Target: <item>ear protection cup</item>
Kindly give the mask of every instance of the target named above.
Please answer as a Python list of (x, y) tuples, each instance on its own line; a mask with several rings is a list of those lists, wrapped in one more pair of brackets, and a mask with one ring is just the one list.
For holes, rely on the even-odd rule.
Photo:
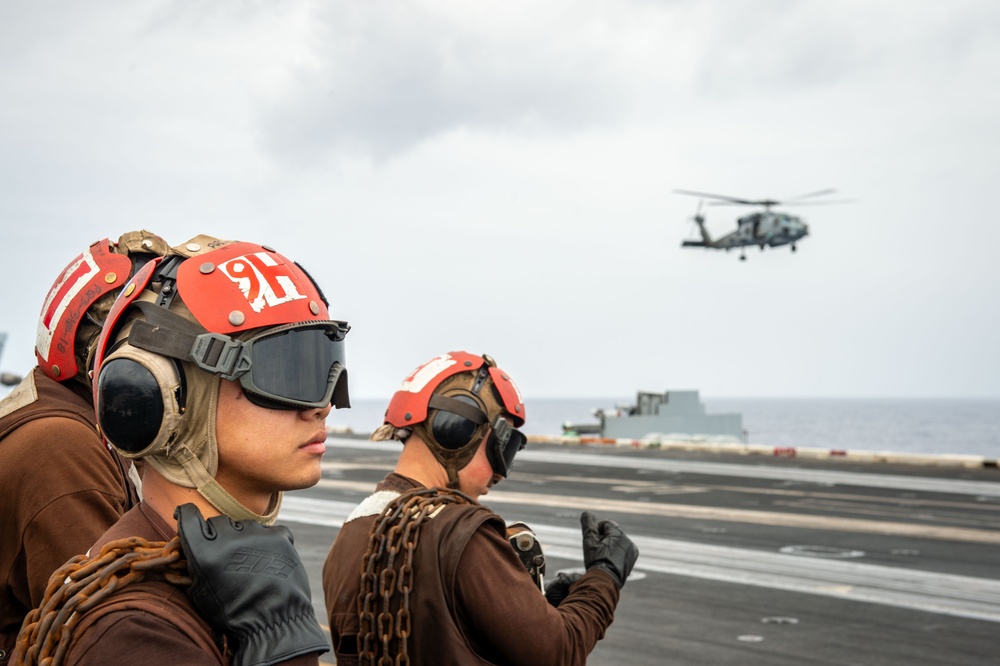
[(155, 453), (170, 441), (180, 422), (185, 400), (183, 374), (174, 359), (145, 352), (129, 345), (124, 345), (102, 363), (96, 384), (95, 407), (99, 427), (109, 443), (124, 456), (130, 458), (142, 457)]
[(141, 453), (155, 440), (163, 421), (164, 407), (156, 379), (146, 367), (131, 359), (119, 358), (108, 362), (99, 374), (98, 389), (101, 405), (98, 415), (99, 422), (105, 435), (118, 448), (133, 454)]
[[(436, 442), (446, 449), (451, 450), (462, 449), (471, 444), (477, 439), (477, 433), (480, 439), (484, 434), (482, 426), (463, 416), (447, 411), (437, 409), (432, 411), (429, 418), (431, 433)], [(469, 396), (459, 395), (461, 396), (452, 396), (454, 400), (460, 401), (478, 409), (482, 407)]]

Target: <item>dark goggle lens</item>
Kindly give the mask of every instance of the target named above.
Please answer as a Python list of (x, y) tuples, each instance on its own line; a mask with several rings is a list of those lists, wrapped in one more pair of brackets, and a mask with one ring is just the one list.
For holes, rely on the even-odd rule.
[[(324, 407), (331, 402), (335, 388), (345, 365), (343, 336), (347, 332), (337, 327), (293, 328), (263, 336), (250, 342), (250, 370), (239, 378), (246, 393), (257, 397), (277, 401), (276, 407), (299, 408)], [(344, 394), (338, 401), (338, 406), (350, 406)]]
[(514, 428), (501, 416), (493, 423), (488, 450), (488, 458), (494, 472), (506, 478), (513, 464), (516, 453), (526, 446), (526, 436)]

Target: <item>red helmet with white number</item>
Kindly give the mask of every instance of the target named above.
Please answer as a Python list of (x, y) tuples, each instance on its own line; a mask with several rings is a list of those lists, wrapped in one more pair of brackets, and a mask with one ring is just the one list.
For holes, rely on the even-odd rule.
[(88, 385), (89, 360), (93, 353), (101, 326), (116, 294), (137, 269), (154, 257), (163, 255), (169, 251), (169, 246), (162, 238), (146, 231), (136, 231), (123, 234), (116, 243), (106, 238), (95, 242), (67, 265), (53, 284), (44, 300), (37, 330), (35, 352), (39, 368), (54, 381), (63, 382), (79, 377)]
[(454, 351), (434, 358), (415, 369), (403, 382), (391, 399), (385, 414), (385, 425), (373, 434), (373, 439), (406, 438), (411, 431), (417, 433), (448, 472), (450, 486), (457, 487), (457, 472), (469, 463), (486, 435), (490, 435), (487, 454), (494, 472), (503, 477), (507, 476), (515, 454), (524, 446), (525, 437), (517, 429), (525, 422), (525, 407), (519, 390), (508, 374), (501, 370), (490, 356)]
[(327, 301), (310, 276), (297, 263), (262, 245), (201, 236), (173, 249), (174, 255), (151, 262), (130, 281), (112, 308), (96, 349), (94, 392), (98, 422), (108, 442), (125, 457), (146, 459), (160, 474), (178, 485), (195, 488), (222, 512), (233, 518), (273, 522), (281, 496), (277, 493), (268, 512), (259, 516), (241, 505), (213, 479), (218, 469), (218, 451), (214, 423), (220, 378), (239, 382), (248, 401), (272, 409), (306, 410), (329, 406), (349, 407), (343, 340), (350, 326), (330, 319)]

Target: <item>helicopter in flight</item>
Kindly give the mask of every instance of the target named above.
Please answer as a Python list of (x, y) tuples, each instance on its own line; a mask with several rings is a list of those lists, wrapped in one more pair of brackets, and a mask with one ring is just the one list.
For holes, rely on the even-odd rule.
[(775, 247), (789, 244), (792, 251), (796, 251), (796, 242), (808, 235), (808, 227), (801, 217), (771, 210), (772, 206), (783, 205), (819, 205), (848, 203), (842, 200), (808, 201), (802, 200), (834, 193), (832, 188), (787, 198), (781, 201), (772, 199), (753, 200), (729, 196), (682, 190), (674, 190), (678, 193), (712, 199), (708, 205), (739, 205), (762, 206), (763, 210), (737, 218), (737, 229), (723, 236), (712, 239), (705, 225), (705, 217), (702, 213), (702, 200), (692, 220), (698, 225), (702, 240), (684, 240), (681, 247), (699, 247), (728, 250), (738, 247), (741, 253), (740, 260), (746, 261), (745, 247), (757, 245), (762, 251), (766, 246)]

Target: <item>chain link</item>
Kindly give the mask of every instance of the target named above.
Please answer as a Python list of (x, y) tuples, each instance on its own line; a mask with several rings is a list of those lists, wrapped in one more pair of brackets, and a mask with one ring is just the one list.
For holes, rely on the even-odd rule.
[(404, 493), (386, 506), (371, 528), (368, 547), (362, 562), (361, 585), (357, 603), (360, 623), (359, 640), (359, 661), (364, 666), (405, 666), (409, 664), (408, 639), (411, 633), (410, 599), (413, 586), (414, 556), (422, 523), (448, 504), (471, 504), (475, 501), (459, 491), (435, 488), (421, 488)]
[(190, 585), (191, 580), (187, 575), (187, 562), (183, 558), (179, 536), (167, 542), (150, 542), (135, 536), (108, 542), (96, 556), (77, 555), (57, 570), (50, 577), (41, 604), (27, 615), (17, 639), (17, 658), (15, 666), (59, 666), (65, 656), (75, 627), (83, 615), (119, 589), (154, 574), (176, 585)]

